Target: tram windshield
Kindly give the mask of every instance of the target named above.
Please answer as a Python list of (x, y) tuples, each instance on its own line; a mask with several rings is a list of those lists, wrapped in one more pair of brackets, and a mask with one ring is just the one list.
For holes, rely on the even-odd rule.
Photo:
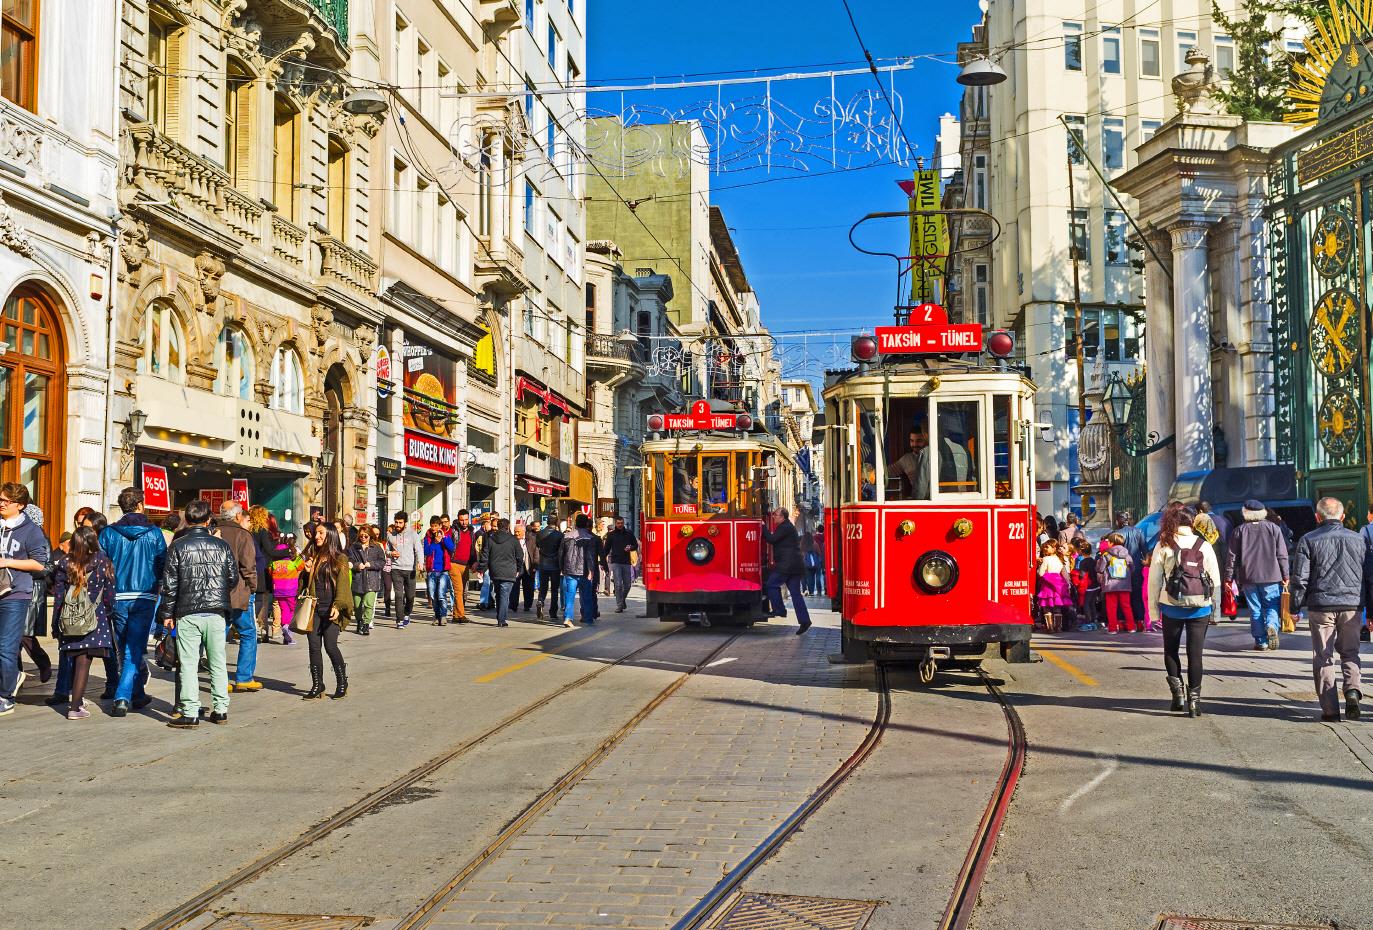
[(841, 481), (845, 500), (874, 501), (954, 499), (1021, 499), (1028, 490), (1020, 473), (1029, 453), (1017, 441), (1020, 432), (1015, 415), (1015, 397), (1004, 394), (971, 396), (899, 397), (861, 397), (839, 403), (840, 435), (848, 434), (853, 463), (834, 462), (844, 472)]
[(767, 476), (760, 450), (645, 452), (646, 477), (645, 501), (648, 514), (653, 518), (675, 517), (692, 518), (716, 516), (761, 516), (761, 508), (770, 499)]

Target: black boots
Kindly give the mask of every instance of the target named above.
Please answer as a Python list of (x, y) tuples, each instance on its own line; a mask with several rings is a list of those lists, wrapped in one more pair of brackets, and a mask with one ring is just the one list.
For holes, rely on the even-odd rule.
[(1361, 716), (1360, 699), (1361, 701), (1361, 693), (1355, 690), (1351, 690), (1346, 693), (1346, 708), (1345, 715), (1348, 720), (1358, 720)]
[(1172, 696), (1172, 701), (1169, 709), (1174, 712), (1182, 712), (1185, 708), (1185, 690), (1181, 678), (1168, 675), (1167, 680)]
[(310, 670), (311, 674), (312, 684), (311, 689), (302, 696), (304, 700), (320, 699), (323, 695), (325, 690), (322, 667), (317, 667), (312, 665)]
[(331, 699), (337, 700), (346, 697), (348, 689), (348, 681), (346, 671), (346, 664), (341, 662), (334, 664), (333, 668), (337, 684), (336, 691), (331, 695)]
[(1188, 716), (1194, 718), (1200, 717), (1202, 714), (1200, 706), (1200, 686), (1188, 689), (1186, 703), (1186, 708)]

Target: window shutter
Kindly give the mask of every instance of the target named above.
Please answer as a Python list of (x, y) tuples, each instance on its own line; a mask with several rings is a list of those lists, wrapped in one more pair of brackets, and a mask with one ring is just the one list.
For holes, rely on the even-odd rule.
[(243, 180), (260, 176), (255, 173), (253, 153), (254, 123), (254, 108), (253, 104), (257, 81), (244, 81), (236, 86), (234, 92), (236, 111), (235, 140), (235, 186), (242, 190), (246, 185)]
[(166, 53), (165, 73), (160, 77), (164, 94), (166, 118), (165, 130), (168, 137), (178, 142), (183, 141), (182, 126), (182, 105), (184, 77), (182, 70), (184, 57), (182, 51), (186, 30), (168, 31), (166, 43)]

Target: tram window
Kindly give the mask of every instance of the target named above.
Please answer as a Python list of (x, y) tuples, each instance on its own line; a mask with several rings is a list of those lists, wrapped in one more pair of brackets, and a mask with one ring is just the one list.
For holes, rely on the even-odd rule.
[(698, 491), (698, 461), (696, 455), (673, 456), (672, 463), (672, 515), (697, 513)]
[(665, 456), (659, 454), (653, 456), (653, 466), (652, 479), (654, 499), (653, 517), (661, 517), (665, 515), (664, 500), (665, 486)]
[(700, 477), (702, 496), (702, 512), (709, 514), (726, 514), (730, 508), (729, 481), (729, 454), (701, 455)]
[(999, 500), (1012, 499), (1014, 495), (1012, 469), (1011, 397), (1004, 395), (997, 395), (992, 398), (993, 424), (993, 457), (995, 498)]
[(939, 446), (938, 487), (941, 494), (958, 494), (981, 493), (978, 443), (980, 442), (978, 429), (980, 404), (976, 401), (955, 401), (937, 403), (937, 435)]
[(929, 440), (929, 400), (925, 398), (893, 398), (890, 403), (888, 422), (890, 426), (887, 439), (887, 454), (891, 463), (888, 482), (888, 499), (930, 500), (930, 478), (927, 451)]
[(859, 458), (860, 472), (860, 499), (864, 501), (874, 501), (878, 500), (877, 449), (877, 440), (880, 430), (880, 425), (875, 400), (870, 398), (858, 400), (859, 412), (858, 424), (859, 428), (860, 454)]
[(737, 489), (735, 498), (736, 502), (736, 514), (745, 516), (754, 514), (753, 507), (754, 498), (753, 489), (754, 476), (750, 458), (750, 453), (746, 451), (735, 452), (735, 477)]

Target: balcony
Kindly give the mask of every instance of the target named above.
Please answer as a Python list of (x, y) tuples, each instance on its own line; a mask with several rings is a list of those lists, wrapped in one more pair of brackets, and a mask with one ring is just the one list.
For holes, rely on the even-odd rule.
[(310, 3), (335, 33), (343, 47), (348, 45), (350, 36), (348, 6), (348, 0), (310, 0)]
[(374, 294), (374, 284), (378, 266), (365, 254), (347, 246), (333, 236), (321, 235), (316, 240), (320, 255), (320, 277), (327, 282), (340, 284), (368, 295)]
[(278, 215), (273, 214), (272, 219), (272, 243), (273, 253), (279, 258), (298, 267), (304, 266), (304, 246), (306, 239), (306, 231)]
[(565, 361), (552, 353), (543, 345), (530, 338), (517, 338), (515, 348), (515, 368), (557, 394), (579, 409), (585, 407), (585, 376), (575, 370)]
[(547, 482), (550, 478), (550, 459), (538, 451), (526, 446), (520, 445), (516, 455), (514, 469), (516, 475), (527, 477)]
[(590, 380), (603, 383), (612, 388), (628, 381), (642, 379), (646, 372), (646, 351), (639, 341), (622, 341), (619, 336), (607, 334), (590, 334), (586, 340), (587, 374)]
[[(491, 25), (507, 29), (517, 25), (521, 19), (521, 12), (514, 0), (477, 0), (478, 16), (483, 25)], [(533, 29), (530, 23), (529, 28)]]

